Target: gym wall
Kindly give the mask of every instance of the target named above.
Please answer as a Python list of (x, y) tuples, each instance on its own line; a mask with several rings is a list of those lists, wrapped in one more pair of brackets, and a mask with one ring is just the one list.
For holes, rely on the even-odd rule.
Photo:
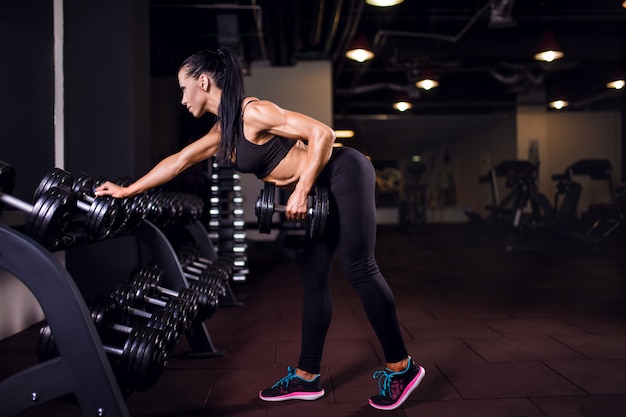
[[(14, 166), (17, 172), (16, 196), (30, 202), (36, 186), (47, 171), (56, 165), (77, 174), (83, 172), (113, 177), (145, 171), (151, 164), (152, 148), (149, 140), (150, 98), (148, 0), (92, 2), (23, 0), (0, 3), (0, 116), (0, 159)], [(19, 331), (42, 318), (38, 303), (21, 282), (4, 271), (0, 271), (0, 339)], [(64, 91), (58, 92), (64, 101), (55, 116), (54, 17), (56, 12), (63, 20), (63, 58)], [(55, 138), (55, 122), (64, 124), (65, 136)], [(55, 160), (55, 141), (61, 141), (62, 161)], [(69, 253), (65, 260), (69, 265), (73, 259)]]
[[(54, 163), (54, 88), (53, 65), (53, 5), (51, 1), (24, 0), (20, 1), (0, 2), (0, 121), (0, 160), (13, 165), (17, 173), (15, 195), (22, 200), (31, 201), (33, 192), (39, 180)], [(0, 339), (24, 328), (42, 318), (42, 312), (30, 291), (20, 281), (0, 269)]]

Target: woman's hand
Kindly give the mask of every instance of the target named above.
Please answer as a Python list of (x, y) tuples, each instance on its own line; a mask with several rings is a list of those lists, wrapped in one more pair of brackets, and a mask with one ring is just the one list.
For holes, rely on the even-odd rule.
[(95, 189), (94, 196), (103, 196), (108, 195), (117, 198), (124, 198), (128, 196), (128, 194), (126, 191), (126, 187), (123, 187), (109, 181), (106, 181)]
[(295, 220), (303, 220), (307, 218), (308, 212), (308, 195), (299, 192), (295, 190), (288, 199), (285, 209), (285, 215), (288, 219)]

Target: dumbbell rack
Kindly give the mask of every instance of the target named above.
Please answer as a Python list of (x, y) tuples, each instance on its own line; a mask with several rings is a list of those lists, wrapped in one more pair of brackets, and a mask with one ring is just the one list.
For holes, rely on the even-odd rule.
[(85, 415), (116, 417), (126, 417), (130, 416), (123, 397), (87, 307), (78, 288), (69, 274), (56, 258), (45, 248), (27, 236), (9, 227), (0, 224), (0, 267), (12, 274), (27, 286), (38, 301), (55, 336), (55, 342), (60, 353), (57, 357), (26, 369), (0, 382), (0, 416), (12, 416), (32, 407), (73, 393)]
[(231, 166), (220, 166), (213, 160), (210, 171), (211, 183), (211, 188), (209, 210), (209, 222), (208, 229), (210, 238), (220, 253), (233, 257), (233, 275), (232, 280), (236, 282), (245, 282), (248, 273), (247, 264), (247, 248), (244, 216), (243, 215), (243, 198), (238, 175)]
[[(71, 275), (49, 251), (37, 242), (13, 228), (0, 224), (0, 267), (13, 275), (27, 286), (38, 301), (54, 336), (59, 356), (26, 369), (0, 382), (0, 416), (12, 416), (32, 407), (74, 393), (84, 414), (97, 416), (130, 417), (125, 401), (81, 292)], [(166, 236), (155, 225), (145, 221), (132, 232), (133, 237), (150, 251), (164, 273), (163, 283), (173, 290), (180, 290), (188, 285), (177, 256)], [(215, 348), (204, 322), (192, 323), (186, 335), (191, 351), (187, 356), (198, 357), (209, 357), (220, 356), (225, 353)], [(210, 248), (203, 243), (202, 230), (190, 224), (190, 232), (203, 252), (208, 256)], [(209, 239), (204, 231), (204, 239)]]
[[(133, 233), (139, 241), (148, 247), (159, 267), (164, 270), (163, 284), (168, 288), (178, 291), (188, 286), (188, 282), (184, 274), (175, 251), (164, 233), (150, 222), (144, 221)], [(194, 322), (186, 335), (191, 351), (186, 355), (196, 357), (209, 357), (222, 356), (224, 352), (215, 348), (212, 341), (208, 330), (204, 322)], [(193, 238), (194, 242), (199, 248), (201, 253), (209, 259), (213, 259), (208, 235), (200, 223), (196, 221), (185, 226)], [(233, 292), (228, 288), (227, 300), (232, 300), (235, 305)]]

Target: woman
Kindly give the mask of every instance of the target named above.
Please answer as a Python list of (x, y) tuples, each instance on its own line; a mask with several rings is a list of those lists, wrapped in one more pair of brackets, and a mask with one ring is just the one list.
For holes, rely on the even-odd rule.
[(326, 394), (320, 384), (320, 364), (325, 339), (331, 318), (330, 269), (335, 254), (338, 249), (346, 275), (360, 296), (369, 320), (382, 346), (385, 355), (386, 369), (375, 373), (373, 377), (379, 379), (379, 393), (369, 399), (369, 404), (378, 409), (394, 409), (400, 406), (421, 381), (425, 373), (407, 353), (397, 320), (393, 295), (377, 266), (374, 256), (376, 226), (374, 193), (375, 177), (372, 165), (361, 153), (349, 148), (333, 148), (334, 131), (325, 124), (299, 113), (283, 109), (271, 102), (244, 96), (243, 74), (237, 57), (228, 50), (198, 52), (185, 60), (179, 69), (178, 79), (182, 94), (182, 103), (195, 118), (208, 112), (217, 116), (217, 121), (206, 135), (160, 162), (144, 176), (125, 188), (107, 181), (96, 190), (96, 194), (125, 198), (165, 183), (196, 163), (214, 156), (219, 163), (231, 163), (238, 171), (254, 173), (258, 178), (292, 190), (285, 207), (285, 214), (288, 219), (300, 220), (306, 218), (309, 193), (315, 183), (328, 188), (334, 212), (327, 221), (327, 228), (323, 238), (306, 241), (302, 258), (303, 306), (301, 352), (297, 368), (289, 367), (287, 375), (271, 387), (258, 393), (261, 399), (267, 401), (280, 401), (292, 399), (315, 400)]

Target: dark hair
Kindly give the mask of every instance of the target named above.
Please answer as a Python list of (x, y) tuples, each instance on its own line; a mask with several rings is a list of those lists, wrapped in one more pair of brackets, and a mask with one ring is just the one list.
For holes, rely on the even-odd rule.
[(216, 162), (221, 163), (229, 162), (234, 151), (236, 139), (243, 136), (241, 117), (241, 107), (244, 96), (244, 87), (243, 72), (238, 58), (230, 49), (222, 48), (215, 51), (200, 51), (190, 56), (181, 63), (180, 69), (186, 68), (186, 74), (197, 79), (203, 74), (209, 75), (222, 91), (222, 95), (217, 116), (221, 129), (220, 143), (216, 155)]

